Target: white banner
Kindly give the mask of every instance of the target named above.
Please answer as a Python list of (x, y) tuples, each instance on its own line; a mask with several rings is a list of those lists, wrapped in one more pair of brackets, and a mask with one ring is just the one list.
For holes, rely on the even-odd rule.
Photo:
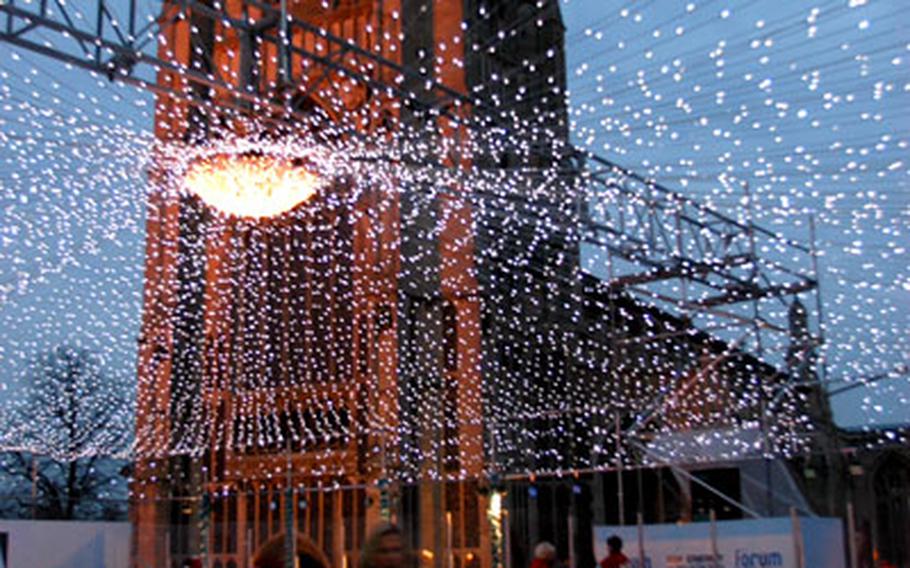
[[(598, 562), (606, 556), (606, 539), (613, 535), (619, 536), (624, 542), (623, 552), (630, 560), (629, 568), (798, 568), (796, 533), (789, 518), (732, 521), (720, 521), (716, 523), (716, 543), (712, 546), (711, 523), (695, 523), (675, 525), (643, 525), (642, 530), (642, 546), (639, 545), (639, 528), (635, 526), (594, 526), (594, 549)], [(845, 561), (842, 532), (840, 519), (803, 518), (799, 521), (805, 568), (845, 568)]]

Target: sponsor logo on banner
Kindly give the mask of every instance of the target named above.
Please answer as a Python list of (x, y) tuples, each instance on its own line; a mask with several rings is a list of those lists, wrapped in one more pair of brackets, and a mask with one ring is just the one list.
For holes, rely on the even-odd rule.
[(734, 568), (754, 568), (777, 567), (784, 567), (784, 561), (783, 554), (779, 551), (753, 551), (737, 549), (735, 553), (735, 557)]
[(692, 553), (690, 554), (675, 554), (666, 556), (666, 564), (667, 568), (724, 568), (723, 555), (718, 555), (716, 561), (714, 555), (707, 553)]

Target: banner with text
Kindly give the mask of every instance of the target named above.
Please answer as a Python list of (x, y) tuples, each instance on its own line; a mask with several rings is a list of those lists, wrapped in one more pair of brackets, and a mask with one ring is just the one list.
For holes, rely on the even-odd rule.
[[(606, 541), (613, 534), (624, 540), (623, 553), (630, 559), (629, 568), (798, 568), (796, 534), (790, 518), (770, 518), (757, 520), (717, 521), (716, 536), (712, 544), (711, 523), (643, 525), (640, 536), (638, 526), (594, 526), (594, 551), (598, 561), (607, 556)], [(841, 523), (839, 519), (803, 517), (799, 520), (804, 568), (845, 568), (845, 556)]]

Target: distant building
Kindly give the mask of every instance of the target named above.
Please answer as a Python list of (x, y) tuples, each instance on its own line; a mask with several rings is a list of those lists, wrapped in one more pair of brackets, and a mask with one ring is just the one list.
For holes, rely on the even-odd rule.
[(799, 473), (819, 512), (825, 512), (829, 500), (821, 493), (831, 482), (826, 479), (831, 475), (837, 478), (840, 492), (835, 495), (833, 514), (846, 519), (848, 503), (852, 505), (856, 532), (853, 536), (859, 568), (877, 566), (876, 562), (884, 560), (898, 568), (910, 568), (910, 426), (905, 424), (891, 427), (880, 426), (861, 430), (839, 430), (837, 434), (839, 469), (817, 467), (808, 462), (795, 462), (803, 467)]

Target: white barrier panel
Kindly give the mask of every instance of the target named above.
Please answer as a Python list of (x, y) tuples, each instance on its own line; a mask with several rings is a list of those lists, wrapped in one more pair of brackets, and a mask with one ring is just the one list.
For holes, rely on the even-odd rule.
[[(732, 521), (717, 521), (716, 526), (716, 542), (717, 560), (712, 553), (711, 523), (693, 523), (677, 525), (643, 525), (644, 566), (639, 561), (639, 530), (637, 526), (594, 526), (594, 549), (598, 562), (606, 556), (606, 539), (612, 535), (618, 535), (624, 542), (623, 553), (630, 558), (630, 568), (800, 568), (796, 558), (797, 550), (794, 528), (790, 518), (771, 518), (767, 519)], [(803, 545), (805, 568), (846, 568), (841, 523), (840, 519), (800, 517), (799, 522)]]
[(0, 525), (0, 543), (6, 542), (6, 558), (0, 558), (0, 568), (123, 568), (129, 565), (130, 540), (131, 528), (129, 523), (120, 522), (1, 520)]

